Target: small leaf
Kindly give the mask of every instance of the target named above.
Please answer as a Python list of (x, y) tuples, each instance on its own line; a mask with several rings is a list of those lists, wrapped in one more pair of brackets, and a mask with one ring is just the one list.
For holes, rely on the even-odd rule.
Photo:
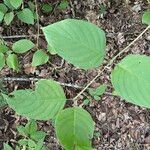
[(14, 150), (10, 147), (12, 146), (7, 145), (9, 144), (4, 143), (4, 150)]
[(52, 5), (48, 4), (43, 4), (42, 7), (42, 9), (44, 13), (48, 13), (52, 11), (53, 10)]
[(12, 12), (8, 13), (6, 13), (4, 19), (5, 23), (8, 25), (11, 23), (14, 17), (14, 13)]
[(44, 50), (38, 50), (34, 53), (32, 61), (32, 66), (36, 67), (37, 66), (47, 63), (49, 59), (49, 56), (44, 52), (42, 51)]
[(33, 26), (34, 22), (34, 15), (32, 11), (30, 9), (26, 8), (21, 11), (17, 13), (18, 18), (23, 22), (28, 24), (32, 24)]
[(28, 4), (31, 11), (34, 12), (36, 7), (35, 6), (33, 2), (31, 1), (29, 1)]
[(1, 23), (4, 17), (4, 13), (2, 12), (0, 12), (0, 21)]
[(142, 17), (142, 23), (145, 24), (150, 25), (150, 10), (145, 12), (144, 13)]
[(87, 105), (91, 102), (90, 101), (89, 99), (85, 99), (83, 102), (83, 105)]
[(27, 146), (28, 144), (28, 140), (26, 139), (20, 139), (18, 142), (19, 145), (22, 146)]
[(150, 108), (150, 68), (149, 70), (150, 64), (150, 58), (149, 56), (141, 55), (128, 55), (119, 63), (116, 66), (113, 71), (111, 75), (111, 81), (115, 89), (116, 93), (126, 100), (126, 101), (143, 107)]
[(4, 0), (4, 4), (9, 7), (9, 8), (13, 10), (15, 8), (11, 5), (10, 0)]
[(10, 4), (16, 9), (21, 6), (21, 5), (23, 2), (23, 0), (10, 0)]
[(36, 146), (36, 144), (33, 140), (29, 139), (28, 138), (28, 142), (29, 150), (31, 148), (35, 148)]
[(9, 67), (10, 68), (18, 72), (20, 67), (19, 66), (18, 58), (17, 55), (13, 54), (10, 54), (7, 58), (6, 60), (7, 64)]
[(6, 53), (9, 49), (5, 44), (0, 44), (0, 53)]
[(5, 65), (5, 58), (3, 53), (0, 53), (0, 71)]
[(14, 43), (12, 47), (13, 51), (16, 53), (21, 53), (19, 54), (24, 53), (28, 51), (33, 48), (34, 48), (35, 44), (34, 46), (34, 43), (29, 40), (25, 39), (21, 39), (23, 40), (20, 40)]
[(37, 130), (37, 124), (35, 120), (30, 120), (25, 127), (27, 133), (30, 135), (34, 134)]
[(24, 136), (28, 136), (27, 132), (24, 126), (20, 125), (16, 127), (18, 128), (17, 129), (20, 135)]
[(17, 90), (12, 93), (11, 92), (12, 97), (10, 97), (6, 95), (3, 94), (3, 95), (10, 107), (14, 109), (17, 113), (23, 116), (27, 117), (31, 119), (40, 120), (48, 120), (54, 118), (60, 110), (64, 107), (66, 100), (63, 90), (59, 84), (52, 80), (40, 80), (40, 81), (36, 83), (35, 87), (36, 87), (34, 91), (32, 90)]
[(32, 139), (38, 142), (38, 141), (43, 140), (44, 140), (44, 139), (46, 135), (46, 133), (42, 131), (38, 131), (36, 132), (30, 136), (31, 138)]
[(89, 89), (89, 93), (93, 96), (101, 96), (106, 90), (107, 86), (105, 85), (100, 85), (98, 88), (94, 89)]
[(0, 92), (0, 108), (6, 105), (8, 103), (6, 101), (1, 94)]
[(106, 40), (104, 31), (99, 28), (95, 25), (91, 23), (85, 21), (73, 19), (68, 19), (61, 21), (48, 26), (43, 28), (43, 31), (45, 36), (48, 43), (57, 53), (59, 55), (69, 62), (76, 66), (86, 70), (92, 68), (98, 67), (103, 61), (105, 54), (105, 52)]
[(67, 0), (63, 0), (63, 2), (62, 0), (58, 7), (59, 9), (64, 10), (69, 6), (69, 2)]
[(93, 136), (94, 128), (94, 123), (89, 113), (83, 109), (82, 109), (78, 107), (74, 107), (72, 108), (68, 108), (62, 111), (58, 114), (56, 118), (55, 123), (56, 134), (58, 139), (65, 149), (72, 150), (77, 148), (78, 147), (91, 147), (91, 143), (90, 140)]
[(0, 12), (3, 12), (5, 14), (8, 10), (8, 8), (2, 3), (0, 3)]

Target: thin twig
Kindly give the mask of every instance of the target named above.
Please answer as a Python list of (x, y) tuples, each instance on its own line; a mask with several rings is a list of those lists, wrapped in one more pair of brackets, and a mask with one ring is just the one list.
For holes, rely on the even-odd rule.
[[(9, 77), (2, 77), (1, 76), (0, 81), (18, 81), (23, 82), (27, 81), (25, 82), (30, 81), (35, 81), (35, 82), (40, 80), (44, 78), (23, 78)], [(63, 86), (75, 88), (79, 89), (83, 89), (84, 87), (77, 85), (75, 85), (70, 83), (66, 84), (68, 83), (64, 83), (56, 81), (57, 83)]]
[(91, 84), (105, 71), (108, 67), (110, 67), (114, 60), (117, 60), (115, 59), (131, 47), (144, 33), (149, 29), (150, 29), (150, 25), (142, 32), (141, 33), (137, 38), (136, 38), (126, 47), (122, 50), (115, 56), (111, 59), (107, 65), (102, 69), (104, 70), (99, 71), (97, 75), (88, 83), (86, 87), (77, 94), (78, 95), (73, 98), (74, 100), (74, 101), (81, 95), (82, 95), (83, 92), (88, 89)]

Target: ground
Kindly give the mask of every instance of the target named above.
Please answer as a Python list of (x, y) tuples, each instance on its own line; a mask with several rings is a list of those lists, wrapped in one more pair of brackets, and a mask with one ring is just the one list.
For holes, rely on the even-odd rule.
[[(85, 0), (81, 1), (75, 0), (70, 1), (69, 7), (65, 10), (60, 10), (55, 7), (58, 5), (59, 1), (49, 0), (49, 1), (55, 8), (52, 13), (46, 14), (41, 11), (41, 4), (48, 1), (48, 0), (38, 1), (38, 12), (40, 16), (40, 27), (42, 27), (57, 21), (67, 18), (75, 18), (87, 20), (99, 26), (106, 32), (107, 40), (107, 55), (104, 64), (98, 69), (84, 71), (74, 67), (63, 60), (58, 56), (51, 56), (50, 62), (35, 69), (30, 66), (33, 50), (24, 55), (20, 56), (22, 67), (22, 72), (18, 73), (12, 72), (13, 71), (5, 67), (0, 73), (1, 77), (18, 77), (25, 78), (35, 77), (46, 78), (52, 78), (60, 82), (75, 85), (84, 86), (95, 77), (99, 69), (103, 68), (111, 58), (124, 48), (140, 34), (147, 26), (141, 24), (141, 17), (144, 11), (149, 8), (148, 2), (145, 0), (119, 0)], [(95, 123), (95, 131), (92, 143), (93, 147), (97, 150), (150, 150), (150, 110), (130, 104), (119, 98), (111, 95), (112, 90), (112, 86), (110, 82), (110, 73), (113, 67), (107, 69), (91, 86), (92, 87), (96, 87), (101, 84), (105, 83), (109, 86), (106, 94), (103, 94), (100, 101), (92, 101), (89, 105), (83, 106), (92, 116)], [(15, 148), (16, 142), (19, 138), (18, 134), (15, 127), (20, 124), (24, 124), (28, 121), (26, 119), (15, 114), (8, 106), (1, 109), (0, 128), (0, 149), (2, 149), (2, 143), (7, 142)], [(36, 42), (36, 39), (32, 35), (37, 33), (37, 23), (33, 26), (27, 26), (16, 19), (10, 26), (6, 26), (2, 23), (0, 27), (0, 32), (5, 38), (4, 40), (11, 44), (21, 38), (10, 38), (7, 36), (22, 35), (29, 35), (29, 38)], [(150, 55), (150, 31), (147, 31), (131, 48), (117, 59), (114, 64), (118, 62), (122, 58), (128, 54), (134, 53)], [(48, 135), (45, 140), (45, 144), (49, 149), (56, 150), (62, 150), (56, 138), (52, 123), (49, 121), (39, 121), (38, 124), (39, 129), (46, 131)], [(24, 89), (33, 87), (34, 83), (33, 81), (5, 81), (4, 85), (10, 93), (15, 89)], [(68, 99), (70, 99), (77, 95), (80, 90), (72, 87), (64, 87)], [(46, 43), (41, 31), (40, 32), (41, 35), (39, 41), (40, 48), (46, 48)], [(101, 5), (106, 5), (106, 9), (101, 15), (100, 8)], [(67, 105), (71, 105), (71, 101), (68, 101)], [(84, 94), (80, 99), (85, 98)]]

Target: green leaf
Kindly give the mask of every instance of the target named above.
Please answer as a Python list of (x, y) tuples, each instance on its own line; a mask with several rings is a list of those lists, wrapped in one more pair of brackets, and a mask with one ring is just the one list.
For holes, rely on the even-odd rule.
[(4, 17), (4, 13), (2, 12), (0, 12), (0, 21), (1, 23)]
[(6, 25), (10, 25), (10, 24), (12, 21), (14, 17), (14, 13), (12, 12), (8, 12), (10, 13), (6, 13), (4, 17), (4, 22), (5, 20)]
[(28, 4), (31, 11), (34, 12), (36, 7), (35, 6), (33, 2), (31, 1), (29, 1)]
[(100, 85), (98, 88), (94, 89), (89, 89), (89, 93), (93, 96), (101, 96), (106, 90), (107, 86), (105, 85)]
[(145, 24), (150, 25), (150, 10), (145, 12), (144, 13), (142, 17), (142, 23)]
[(0, 108), (6, 105), (7, 103), (1, 94), (0, 92)]
[(3, 12), (5, 14), (8, 10), (8, 8), (2, 3), (0, 3), (0, 12)]
[(57, 115), (55, 124), (56, 134), (58, 139), (65, 149), (72, 150), (76, 149), (78, 147), (91, 147), (91, 144), (90, 139), (92, 139), (94, 130), (94, 123), (89, 113), (83, 109), (78, 107), (73, 107), (75, 108), (68, 108), (62, 111)]
[(18, 72), (20, 67), (19, 68), (19, 64), (17, 55), (13, 54), (9, 54), (9, 55), (6, 60), (6, 62), (9, 67), (10, 68)]
[(43, 12), (46, 13), (52, 12), (53, 8), (52, 9), (52, 5), (48, 4), (43, 4), (42, 7)]
[(25, 127), (21, 125), (19, 125), (18, 127), (17, 125), (17, 129), (20, 135), (24, 136), (28, 136), (28, 134)]
[(47, 45), (47, 50), (51, 53), (49, 54), (54, 55), (58, 53), (49, 45)]
[(5, 44), (0, 44), (0, 53), (6, 53), (9, 49)]
[(36, 87), (34, 91), (32, 90), (19, 90), (15, 91), (10, 95), (13, 95), (13, 97), (10, 97), (6, 95), (3, 95), (10, 107), (14, 109), (17, 113), (23, 116), (27, 117), (31, 119), (40, 120), (48, 120), (54, 118), (60, 110), (64, 107), (66, 100), (63, 90), (59, 84), (52, 80), (41, 80), (35, 84)]
[(0, 53), (0, 71), (5, 65), (5, 58), (3, 53)]
[(32, 24), (33, 26), (34, 22), (34, 15), (32, 11), (30, 9), (26, 8), (21, 11), (17, 13), (18, 18), (23, 22), (28, 24)]
[(25, 127), (27, 133), (30, 135), (34, 134), (37, 130), (37, 124), (35, 120), (30, 120)]
[(28, 144), (28, 140), (26, 139), (20, 139), (18, 142), (19, 145), (23, 146), (27, 146)]
[(43, 31), (47, 41), (50, 46), (54, 48), (54, 49), (57, 53), (59, 55), (74, 65), (83, 69), (88, 69), (98, 67), (103, 61), (105, 54), (105, 52), (106, 40), (104, 31), (99, 28), (95, 25), (91, 23), (85, 21), (73, 19), (67, 19), (62, 21), (61, 21), (48, 26), (43, 28)]
[(16, 53), (21, 53), (19, 54), (24, 53), (28, 51), (33, 48), (34, 48), (35, 44), (34, 46), (34, 43), (29, 40), (25, 39), (21, 39), (23, 40), (20, 40), (14, 43), (12, 47), (13, 51)]
[(111, 75), (111, 80), (117, 94), (127, 101), (128, 102), (135, 104), (139, 106), (144, 106), (142, 107), (150, 108), (150, 68), (149, 70), (150, 62), (150, 58), (149, 56), (141, 55), (130, 55), (126, 57), (114, 68), (114, 69)]
[(4, 4), (9, 7), (9, 8), (13, 10), (15, 8), (11, 5), (10, 0), (4, 0)]
[(36, 146), (36, 144), (33, 140), (29, 139), (28, 140), (28, 144), (29, 148), (35, 148)]
[(23, 2), (23, 0), (10, 0), (10, 4), (16, 9), (20, 7)]
[(67, 0), (63, 0), (63, 2), (62, 0), (58, 7), (59, 9), (63, 10), (67, 9), (68, 5), (69, 7), (69, 2)]
[(43, 140), (44, 140), (44, 139), (46, 135), (46, 133), (42, 131), (38, 131), (36, 132), (30, 136), (31, 138), (32, 139), (38, 142), (38, 141)]
[(4, 143), (4, 150), (14, 150), (10, 147), (12, 146), (7, 145), (9, 144)]
[(47, 63), (49, 59), (49, 56), (42, 50), (38, 50), (34, 53), (32, 61), (32, 66), (36, 66), (34, 67)]

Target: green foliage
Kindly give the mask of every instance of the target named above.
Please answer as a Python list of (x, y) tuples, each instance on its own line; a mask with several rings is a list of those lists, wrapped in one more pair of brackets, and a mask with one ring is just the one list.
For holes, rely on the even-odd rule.
[(4, 0), (4, 4), (10, 9), (13, 10), (15, 8), (11, 5), (10, 0)]
[(64, 10), (69, 6), (69, 2), (67, 0), (63, 0), (63, 2), (62, 0), (58, 7), (59, 9)]
[(48, 13), (52, 12), (53, 8), (52, 5), (48, 4), (43, 4), (42, 7), (43, 12)]
[(4, 95), (5, 98), (10, 107), (14, 109), (17, 113), (23, 116), (27, 117), (31, 119), (44, 120), (46, 120), (54, 118), (59, 111), (64, 107), (66, 100), (63, 90), (60, 85), (52, 80), (40, 80), (37, 84), (36, 82), (36, 87), (34, 91), (32, 90), (18, 90), (11, 93), (12, 96), (10, 97), (6, 95)]
[(94, 123), (89, 113), (83, 109), (78, 107), (74, 107), (72, 108), (68, 108), (60, 112), (56, 118), (55, 122), (55, 126), (56, 132), (57, 137), (65, 149), (73, 150), (77, 148), (75, 147), (80, 147), (80, 148), (84, 147), (91, 148), (90, 138), (91, 139), (92, 139), (94, 130)]
[(9, 67), (9, 68), (13, 69), (13, 70), (18, 72), (20, 69), (18, 58), (16, 54), (9, 54), (6, 60), (6, 62)]
[(6, 13), (4, 17), (4, 22), (5, 20), (6, 25), (10, 25), (14, 17), (14, 13), (12, 12), (8, 12), (10, 13)]
[(145, 24), (150, 25), (150, 10), (145, 12), (144, 13), (142, 17), (142, 23)]
[(24, 53), (28, 51), (33, 48), (34, 48), (35, 44), (34, 46), (34, 43), (29, 40), (25, 39), (21, 39), (23, 40), (20, 40), (14, 43), (12, 47), (13, 51), (16, 53), (21, 53), (19, 54)]
[(0, 53), (0, 71), (5, 65), (5, 58), (3, 53)]
[(54, 48), (54, 49), (57, 53), (59, 55), (74, 65), (83, 69), (88, 69), (98, 67), (102, 62), (104, 58), (105, 54), (105, 50), (106, 42), (105, 35), (104, 31), (100, 29), (96, 26), (92, 24), (85, 21), (72, 19), (67, 19), (62, 21), (61, 21), (48, 26), (44, 28), (43, 29), (46, 39), (49, 45)]
[[(117, 65), (112, 73), (111, 78), (112, 83), (118, 95), (119, 95), (127, 101), (134, 104), (148, 108), (150, 108), (150, 85), (150, 69), (149, 71), (150, 58), (149, 56), (141, 55), (130, 55), (126, 57), (118, 64)], [(142, 88), (141, 86), (142, 84)]]
[(29, 1), (28, 4), (31, 11), (34, 12), (35, 10), (35, 6), (33, 2), (31, 1)]
[(3, 12), (5, 14), (8, 10), (8, 8), (6, 7), (7, 6), (2, 3), (0, 3), (0, 12)]
[(4, 150), (14, 150), (6, 143), (4, 143)]
[(51, 53), (49, 54), (54, 55), (58, 53), (53, 49), (55, 48), (53, 48), (49, 45), (47, 45), (47, 50)]
[(93, 96), (95, 100), (100, 100), (100, 96), (106, 91), (107, 86), (106, 85), (102, 85), (100, 86), (96, 89), (89, 89), (89, 94), (90, 92), (91, 96)]
[(36, 66), (34, 67), (47, 63), (49, 59), (49, 56), (42, 50), (38, 50), (34, 53), (32, 61), (32, 66)]
[(21, 125), (17, 127), (17, 129), (20, 135), (21, 135), (25, 138), (23, 138), (18, 141), (18, 145), (19, 143), (20, 147), (25, 146), (30, 150), (30, 149), (41, 150), (43, 146), (43, 142), (46, 136), (46, 133), (42, 131), (38, 131), (37, 129), (37, 125), (36, 121), (32, 120), (30, 120), (26, 125), (25, 127)]
[(21, 6), (21, 5), (23, 2), (23, 0), (10, 0), (10, 4), (16, 9)]
[(4, 13), (2, 12), (0, 12), (0, 23), (2, 21), (4, 17)]
[(6, 53), (9, 49), (6, 45), (2, 43), (1, 45), (0, 43), (0, 53)]
[(17, 15), (19, 19), (23, 22), (28, 24), (32, 24), (33, 26), (34, 22), (34, 15), (32, 11), (30, 9), (26, 8), (24, 9), (23, 10), (18, 12)]

